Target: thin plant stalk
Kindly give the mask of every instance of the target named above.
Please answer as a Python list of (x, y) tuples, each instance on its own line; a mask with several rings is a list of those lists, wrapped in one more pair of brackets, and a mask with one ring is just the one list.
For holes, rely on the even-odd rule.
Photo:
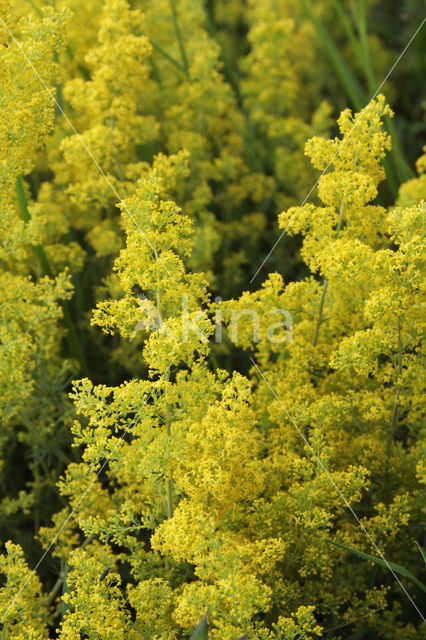
[[(65, 560), (63, 572), (62, 587), (62, 596), (69, 592), (68, 584), (67, 580), (68, 576), (68, 564), (67, 560)], [(68, 609), (68, 605), (62, 598), (61, 603), (61, 622), (65, 617), (66, 613)]]
[[(370, 51), (368, 43), (368, 34), (365, 0), (358, 0), (357, 5), (357, 23), (359, 35), (363, 68), (365, 72), (368, 89), (372, 94), (376, 91), (377, 85), (377, 81), (372, 67)], [(391, 154), (393, 157), (397, 177), (400, 182), (404, 182), (415, 176), (406, 160), (396, 130), (394, 121), (386, 115), (385, 122), (385, 126), (392, 139), (392, 145)]]
[[(400, 393), (400, 387), (396, 391), (396, 392), (392, 410), (391, 421), (387, 444), (387, 457), (389, 458), (392, 448), (397, 422), (397, 418), (398, 414)], [(403, 348), (401, 336), (401, 324), (399, 316), (397, 319), (398, 345), (396, 370), (397, 378), (398, 383), (402, 375), (402, 358)]]
[[(323, 321), (323, 315), (324, 305), (328, 287), (328, 280), (324, 276), (323, 284), (318, 313), (318, 318), (315, 326), (313, 339), (311, 344), (315, 347), (317, 344), (318, 337), (321, 325)], [(340, 232), (343, 222), (343, 216), (345, 208), (345, 204), (342, 202), (340, 209), (339, 217), (338, 222), (336, 228), (336, 235)]]
[[(344, 60), (331, 38), (327, 30), (312, 9), (308, 0), (300, 0), (307, 16), (313, 25), (324, 48), (335, 69), (342, 86), (355, 109), (359, 111), (368, 103), (368, 96), (361, 85)], [(373, 94), (377, 91), (371, 64), (371, 58), (368, 46), (365, 7), (360, 2), (356, 20), (358, 24), (359, 42), (355, 43), (353, 30), (348, 20), (341, 10), (337, 13), (352, 45), (354, 53), (361, 63), (364, 70), (369, 91)], [(392, 161), (386, 157), (383, 162), (386, 172), (389, 186), (394, 197), (397, 196), (399, 184), (413, 177), (414, 174), (405, 158), (394, 123), (387, 117), (385, 123), (386, 128), (392, 138)]]
[(301, 0), (304, 9), (308, 17), (314, 26), (327, 54), (331, 60), (340, 79), (341, 83), (357, 110), (361, 110), (365, 104), (365, 94), (359, 82), (341, 56), (338, 50), (324, 26), (313, 11), (307, 0)]
[(151, 39), (150, 38), (150, 42), (153, 48), (156, 50), (172, 64), (182, 72), (188, 77), (189, 75), (188, 71), (181, 63), (176, 60), (166, 51), (157, 43)]
[[(83, 350), (80, 344), (76, 330), (71, 318), (68, 303), (65, 299), (61, 304), (63, 315), (64, 323), (67, 329), (67, 340), (71, 353), (79, 362), (82, 370), (85, 375), (89, 374), (87, 365)], [(28, 202), (22, 176), (18, 176), (15, 187), (21, 217), (26, 224), (32, 219), (28, 209)], [(33, 245), (32, 248), (39, 264), (42, 275), (53, 278), (53, 274), (46, 254), (42, 245)]]
[[(173, 479), (171, 476), (166, 478), (166, 488), (167, 510), (167, 517), (170, 519), (173, 515)], [(171, 424), (170, 405), (166, 400), (165, 407), (165, 424), (167, 436), (170, 438), (171, 432)], [(168, 371), (165, 378), (167, 382), (169, 382), (170, 376)]]
[(181, 32), (178, 21), (175, 0), (170, 0), (170, 4), (172, 12), (172, 17), (175, 31), (178, 42), (182, 60), (185, 69), (187, 74), (189, 74), (189, 68), (188, 61)]

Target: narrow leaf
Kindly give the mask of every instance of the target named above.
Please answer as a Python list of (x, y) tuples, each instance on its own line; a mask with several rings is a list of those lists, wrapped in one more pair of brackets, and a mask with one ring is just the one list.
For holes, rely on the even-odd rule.
[(208, 630), (207, 615), (204, 615), (202, 619), (192, 634), (189, 640), (208, 640)]
[(416, 540), (416, 545), (417, 545), (422, 556), (423, 560), (425, 563), (426, 565), (426, 554), (424, 550), (422, 548)]
[(172, 64), (175, 66), (186, 75), (188, 76), (188, 73), (186, 68), (180, 63), (176, 60), (167, 52), (159, 45), (154, 41), (150, 38), (150, 42), (153, 48), (156, 50)]
[(426, 593), (426, 585), (416, 578), (409, 570), (402, 566), (392, 562), (386, 561), (382, 559), (349, 547), (342, 543), (328, 539), (326, 541), (359, 557), (375, 563), (388, 569), (391, 568), (393, 571), (410, 579)]
[(312, 23), (326, 52), (332, 63), (348, 96), (357, 110), (361, 110), (363, 106), (367, 103), (366, 95), (357, 79), (347, 65), (325, 28), (311, 8), (307, 0), (302, 0), (302, 4), (308, 17)]
[[(83, 372), (88, 376), (88, 369), (84, 352), (80, 343), (76, 329), (72, 320), (67, 300), (61, 302), (64, 323), (68, 330), (67, 335), (67, 340), (72, 354), (80, 363)], [(15, 187), (20, 215), (23, 221), (27, 224), (31, 219), (31, 215), (28, 208), (28, 201), (22, 176), (18, 176)], [(43, 245), (33, 245), (32, 248), (40, 266), (41, 274), (46, 275), (52, 278), (54, 277), (45, 251)]]
[(186, 72), (189, 76), (189, 68), (188, 61), (183, 40), (182, 34), (179, 26), (176, 7), (175, 0), (170, 0), (170, 3), (172, 12), (172, 16), (174, 27), (178, 42), (182, 60)]

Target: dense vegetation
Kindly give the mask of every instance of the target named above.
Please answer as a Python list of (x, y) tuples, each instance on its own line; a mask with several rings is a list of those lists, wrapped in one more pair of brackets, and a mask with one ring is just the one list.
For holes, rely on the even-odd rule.
[(411, 0), (395, 4), (389, 0), (131, 0), (59, 0), (44, 7), (39, 0), (0, 0), (0, 289), (0, 582), (1, 640), (183, 640), (191, 636), (221, 640), (307, 640), (315, 637), (394, 640), (425, 637), (425, 512), (424, 335), (426, 158), (423, 84), (426, 68), (423, 2)]

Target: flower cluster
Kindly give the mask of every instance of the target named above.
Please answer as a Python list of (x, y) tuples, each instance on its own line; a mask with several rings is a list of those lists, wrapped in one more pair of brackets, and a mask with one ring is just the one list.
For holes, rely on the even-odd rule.
[[(0, 479), (2, 484), (0, 574), (1, 638), (17, 640), (185, 640), (202, 620), (214, 640), (307, 640), (351, 635), (395, 640), (420, 638), (421, 524), (426, 509), (422, 340), (424, 333), (426, 155), (417, 160), (418, 176), (404, 182), (392, 202), (383, 186), (394, 178), (386, 159), (393, 146), (390, 106), (381, 94), (356, 113), (344, 107), (332, 138), (331, 100), (335, 87), (318, 55), (319, 44), (306, 0), (225, 0), (58, 1), (56, 7), (42, 7), (36, 2), (0, 0), (0, 104), (3, 115), (0, 125)], [(241, 293), (248, 266), (262, 260), (277, 215), (286, 250), (301, 247), (285, 260), (279, 248), (264, 283)], [(317, 21), (332, 22), (328, 3), (320, 1)], [(224, 340), (214, 345), (217, 318), (223, 321)], [(299, 207), (319, 172), (318, 190)], [(399, 585), (382, 556), (404, 575)], [(341, 7), (346, 31), (354, 38), (350, 21)], [(368, 40), (359, 28), (363, 57)]]

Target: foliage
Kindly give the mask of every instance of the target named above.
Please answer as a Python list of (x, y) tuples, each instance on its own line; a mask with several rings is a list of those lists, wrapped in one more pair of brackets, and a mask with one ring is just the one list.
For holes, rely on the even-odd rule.
[[(419, 152), (421, 98), (406, 104), (402, 94), (417, 96), (406, 73), (369, 103), (368, 98), (397, 56), (392, 28), (378, 28), (385, 3), (283, 0), (214, 1), (184, 0), (60, 0), (44, 8), (35, 0), (0, 1), (0, 105), (0, 212), (0, 483), (2, 639), (173, 640), (208, 637), (219, 640), (282, 640), (353, 637), (394, 639), (423, 637), (420, 588), (425, 581), (418, 550), (424, 548), (425, 481), (424, 366), (422, 339), (424, 332), (426, 154), (416, 161), (417, 178), (410, 166)], [(283, 231), (283, 237), (265, 264), (264, 282), (243, 289)], [(409, 50), (413, 84), (422, 64)], [(417, 9), (407, 7), (407, 42)], [(217, 319), (224, 321), (223, 342), (217, 343)], [(293, 322), (281, 323), (283, 309)]]

